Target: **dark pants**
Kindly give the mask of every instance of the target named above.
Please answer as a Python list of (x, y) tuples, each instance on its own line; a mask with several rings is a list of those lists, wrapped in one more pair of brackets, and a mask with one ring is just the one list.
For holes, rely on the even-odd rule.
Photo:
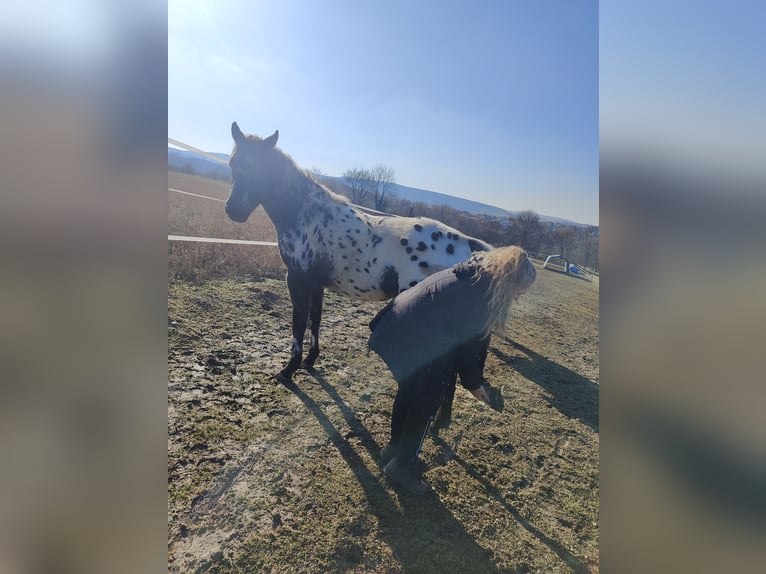
[(399, 463), (412, 469), (416, 463), (421, 445), (429, 425), (451, 386), (454, 390), (455, 377), (446, 370), (433, 366), (424, 369), (399, 384), (392, 410), (391, 421), (391, 442), (397, 449), (397, 458)]
[(430, 419), (424, 417), (410, 407), (407, 401), (403, 399), (399, 391), (393, 405), (391, 420), (391, 444), (397, 447), (397, 459), (399, 463), (408, 468), (414, 468), (424, 436), (430, 423)]

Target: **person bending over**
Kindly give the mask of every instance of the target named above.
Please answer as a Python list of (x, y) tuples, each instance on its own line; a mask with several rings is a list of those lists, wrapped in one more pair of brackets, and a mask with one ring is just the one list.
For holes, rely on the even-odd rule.
[(536, 279), (536, 272), (524, 249), (514, 246), (474, 254), (469, 260), (431, 275), (393, 299), (370, 322), (371, 334), (367, 345), (380, 356), (390, 369), (398, 387), (392, 410), (390, 443), (380, 451), (386, 465), (383, 473), (393, 482), (416, 494), (422, 494), (430, 488), (421, 479), (416, 469), (419, 452), (431, 421), (446, 398), (450, 403), (457, 380), (477, 398), (497, 410), (503, 409), (502, 395), (484, 379), (483, 372), (492, 331), (501, 331), (506, 322), (511, 301), (528, 291)]

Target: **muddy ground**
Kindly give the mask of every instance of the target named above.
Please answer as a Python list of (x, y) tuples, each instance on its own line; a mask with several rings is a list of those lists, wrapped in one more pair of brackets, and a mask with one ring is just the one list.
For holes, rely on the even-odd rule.
[(272, 379), (289, 357), (291, 306), (283, 278), (170, 281), (168, 308), (168, 524), (169, 572), (598, 572), (599, 429), (599, 354), (598, 278), (589, 281), (539, 268), (536, 286), (512, 308), (506, 336), (493, 338), (485, 375), (504, 392), (506, 409), (501, 413), (493, 412), (458, 386), (451, 428), (427, 439), (421, 452), (432, 493), (414, 498), (386, 483), (378, 451), (386, 444), (395, 384), (381, 359), (366, 352), (367, 324), (383, 303), (363, 303), (327, 293), (320, 342), (322, 349), (316, 373), (297, 372), (289, 388)]

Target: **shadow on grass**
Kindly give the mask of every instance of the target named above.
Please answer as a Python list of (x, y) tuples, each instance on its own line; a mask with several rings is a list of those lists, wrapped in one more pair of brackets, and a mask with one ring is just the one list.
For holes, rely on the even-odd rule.
[(548, 399), (550, 404), (556, 408), (563, 414), (571, 418), (575, 418), (591, 428), (595, 432), (599, 432), (599, 385), (575, 372), (560, 365), (548, 359), (526, 347), (504, 336), (504, 341), (523, 352), (527, 357), (511, 357), (492, 345), (489, 350), (499, 359), (509, 365), (527, 379), (539, 385), (551, 394), (552, 398)]
[[(372, 512), (378, 519), (382, 538), (391, 548), (395, 557), (400, 563), (404, 572), (442, 573), (447, 572), (505, 572), (494, 564), (491, 552), (481, 547), (444, 505), (433, 491), (419, 498), (401, 491), (399, 498), (401, 509), (383, 484), (382, 465), (379, 458), (379, 448), (374, 442), (368, 430), (338, 394), (318, 372), (314, 371), (311, 375), (339, 408), (351, 431), (344, 437), (327, 416), (317, 401), (292, 382), (283, 385), (304, 403), (307, 409), (314, 415), (332, 443), (356, 477), (364, 491)], [(357, 437), (377, 463), (378, 472), (371, 471), (348, 440), (352, 436)]]
[[(572, 572), (586, 574), (591, 571), (575, 556), (558, 543), (540, 531), (518, 512), (518, 510), (508, 503), (497, 489), (468, 463), (453, 451), (449, 458), (457, 463), (475, 480), (482, 486), (488, 495), (502, 505), (513, 518), (532, 535), (539, 540), (555, 553), (571, 568)], [(432, 436), (432, 440), (443, 450), (453, 450), (442, 438)]]

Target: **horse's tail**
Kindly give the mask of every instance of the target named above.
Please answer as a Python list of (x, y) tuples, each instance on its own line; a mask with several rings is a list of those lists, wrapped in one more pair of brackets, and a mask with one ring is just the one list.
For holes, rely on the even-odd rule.
[(516, 246), (498, 248), (476, 255), (482, 274), (488, 274), (491, 279), (488, 295), (488, 302), (489, 310), (485, 333), (489, 334), (493, 331), (502, 332), (506, 322), (511, 302), (530, 289), (536, 278), (536, 271), (525, 250)]

